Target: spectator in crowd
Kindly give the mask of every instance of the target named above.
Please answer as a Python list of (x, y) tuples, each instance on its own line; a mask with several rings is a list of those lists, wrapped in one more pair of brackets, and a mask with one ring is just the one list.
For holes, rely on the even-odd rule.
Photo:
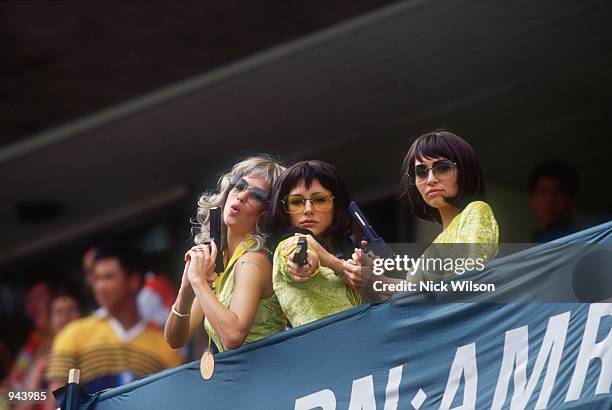
[[(51, 340), (70, 322), (80, 317), (80, 305), (78, 299), (66, 289), (58, 289), (53, 292), (49, 307), (49, 328)], [(38, 356), (34, 359), (26, 373), (20, 388), (26, 390), (43, 390), (48, 388), (48, 384), (45, 375), (49, 354), (50, 344), (47, 349), (38, 351)], [(47, 408), (51, 408), (53, 399), (48, 395), (48, 407), (42, 402), (33, 403), (29, 402), (20, 403), (14, 410), (25, 410), (30, 409), (35, 410)]]
[(176, 293), (175, 289), (167, 278), (161, 274), (150, 271), (144, 275), (144, 281), (143, 286), (138, 295), (137, 302), (140, 314), (145, 319), (154, 323), (163, 329), (172, 307)]
[(38, 282), (31, 287), (27, 292), (25, 309), (27, 318), (34, 324), (34, 328), (30, 333), (25, 344), (19, 353), (8, 376), (2, 384), (11, 388), (21, 388), (25, 377), (33, 362), (42, 354), (48, 351), (51, 345), (53, 339), (49, 327), (49, 306), (51, 295), (50, 286), (44, 282)]
[(96, 301), (102, 308), (89, 316), (71, 323), (59, 334), (54, 342), (47, 371), (47, 376), (51, 389), (56, 389), (66, 383), (68, 373), (71, 368), (79, 368), (81, 372), (81, 384), (90, 392), (125, 384), (146, 375), (179, 365), (181, 361), (179, 354), (168, 347), (159, 328), (142, 319), (137, 306), (136, 298), (142, 284), (141, 258), (136, 250), (121, 244), (111, 244), (98, 248), (94, 258), (92, 283)]
[(546, 242), (574, 232), (578, 229), (572, 218), (572, 209), (579, 190), (579, 178), (576, 170), (566, 163), (558, 161), (550, 161), (538, 165), (533, 169), (529, 178), (529, 198), (531, 206), (535, 210), (538, 220), (538, 227), (532, 234), (532, 241), (537, 242)]
[[(176, 294), (176, 290), (165, 276), (148, 270), (144, 275), (144, 281), (141, 289), (137, 297), (137, 303), (141, 317), (146, 320), (157, 324), (160, 328), (164, 327)], [(85, 276), (85, 281), (86, 287), (85, 291), (88, 301), (86, 303), (88, 312), (96, 310), (97, 306), (93, 297), (92, 289), (93, 285), (93, 264), (98, 245), (91, 244), (87, 249), (82, 258), (82, 265)]]
[(84, 284), (83, 288), (84, 300), (84, 306), (86, 313), (90, 313), (96, 310), (98, 307), (93, 294), (93, 265), (97, 249), (96, 245), (92, 244), (87, 247), (87, 248), (82, 258), (82, 266), (84, 277)]

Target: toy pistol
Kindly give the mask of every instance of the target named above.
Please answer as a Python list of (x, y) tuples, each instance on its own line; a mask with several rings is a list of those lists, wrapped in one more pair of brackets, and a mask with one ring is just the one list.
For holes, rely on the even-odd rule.
[(303, 266), (306, 264), (307, 250), (308, 249), (306, 237), (300, 236), (297, 243), (297, 247), (293, 257), (293, 262), (299, 266)]
[(210, 207), (209, 222), (210, 240), (214, 242), (216, 246), (217, 250), (217, 254), (215, 262), (215, 273), (220, 273), (224, 271), (223, 257), (223, 253), (221, 241), (221, 220), (222, 216), (220, 207)]
[(374, 254), (382, 258), (392, 258), (396, 257), (394, 252), (376, 232), (368, 221), (363, 213), (355, 202), (351, 202), (348, 208), (349, 212), (362, 231), (366, 240), (367, 240), (368, 244), (366, 252)]

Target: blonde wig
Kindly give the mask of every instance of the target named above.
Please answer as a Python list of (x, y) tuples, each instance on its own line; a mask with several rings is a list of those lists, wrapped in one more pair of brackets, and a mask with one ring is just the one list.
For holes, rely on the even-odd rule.
[[(223, 209), (229, 193), (232, 187), (228, 179), (233, 175), (243, 177), (248, 176), (261, 178), (267, 182), (271, 189), (285, 168), (281, 165), (268, 154), (260, 154), (241, 161), (235, 165), (230, 172), (224, 174), (219, 178), (216, 191), (205, 193), (198, 199), (198, 207), (193, 230), (195, 243), (200, 244), (210, 241), (209, 220), (210, 208), (217, 206)], [(255, 229), (251, 236), (254, 239), (253, 244), (248, 250), (255, 251), (262, 249), (264, 244), (264, 239), (258, 219)], [(222, 219), (222, 236), (221, 241), (223, 249), (227, 249), (227, 227)]]

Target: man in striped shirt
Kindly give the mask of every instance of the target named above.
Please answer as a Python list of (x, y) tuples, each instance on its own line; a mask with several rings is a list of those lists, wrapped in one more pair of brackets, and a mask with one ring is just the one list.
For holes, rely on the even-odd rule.
[(149, 374), (158, 372), (166, 368), (178, 366), (181, 362), (179, 352), (170, 348), (166, 343), (159, 327), (142, 319), (139, 313), (136, 298), (142, 284), (142, 269), (137, 251), (123, 245), (114, 244), (98, 248), (94, 261), (93, 288), (96, 301), (103, 308), (85, 318), (71, 322), (55, 339), (47, 371), (47, 377), (53, 390), (66, 384), (69, 368), (79, 368), (81, 372), (81, 384), (91, 393), (104, 389), (125, 384)]

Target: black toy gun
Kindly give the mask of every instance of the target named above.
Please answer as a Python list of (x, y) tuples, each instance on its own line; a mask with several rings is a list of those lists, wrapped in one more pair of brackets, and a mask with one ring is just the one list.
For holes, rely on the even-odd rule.
[(365, 249), (367, 253), (371, 253), (382, 258), (395, 258), (395, 253), (376, 232), (368, 221), (363, 213), (355, 202), (351, 202), (348, 208), (349, 212), (362, 231), (368, 243), (367, 249)]
[(308, 247), (307, 244), (307, 240), (305, 236), (300, 236), (297, 243), (297, 247), (293, 257), (293, 262), (299, 266), (303, 266), (306, 264), (307, 252)]
[(209, 220), (210, 240), (215, 243), (217, 250), (217, 254), (215, 262), (215, 273), (219, 274), (224, 271), (223, 257), (223, 253), (221, 241), (221, 220), (222, 216), (220, 207), (210, 207)]

